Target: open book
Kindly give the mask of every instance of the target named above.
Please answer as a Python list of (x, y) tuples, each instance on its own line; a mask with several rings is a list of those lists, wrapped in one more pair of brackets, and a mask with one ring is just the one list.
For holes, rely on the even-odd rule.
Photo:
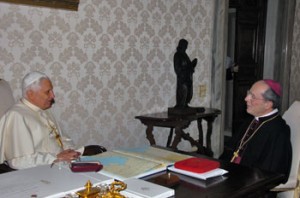
[(178, 161), (192, 157), (190, 156), (177, 153), (170, 151), (149, 146), (144, 146), (144, 147), (120, 149), (105, 152), (98, 155), (92, 156), (85, 156), (81, 157), (81, 161), (99, 161), (103, 165), (103, 169), (99, 172), (108, 176), (122, 181), (128, 178), (139, 178), (162, 171), (166, 170), (168, 166), (173, 165), (177, 161)]

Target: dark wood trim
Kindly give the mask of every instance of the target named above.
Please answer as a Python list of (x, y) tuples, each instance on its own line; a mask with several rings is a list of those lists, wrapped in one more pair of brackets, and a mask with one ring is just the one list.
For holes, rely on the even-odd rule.
[(17, 4), (21, 4), (35, 6), (47, 7), (59, 9), (63, 9), (76, 11), (78, 10), (79, 0), (0, 0), (0, 2), (4, 2)]
[(238, 0), (229, 0), (229, 8), (237, 8), (238, 6)]

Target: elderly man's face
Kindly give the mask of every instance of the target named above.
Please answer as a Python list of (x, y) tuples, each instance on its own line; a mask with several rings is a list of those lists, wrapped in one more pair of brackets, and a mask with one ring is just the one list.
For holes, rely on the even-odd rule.
[(53, 87), (51, 81), (48, 79), (42, 79), (40, 83), (40, 89), (36, 91), (31, 91), (31, 96), (30, 98), (32, 103), (37, 106), (44, 110), (49, 108), (52, 106), (55, 96), (53, 91)]
[(261, 116), (266, 114), (272, 111), (273, 110), (272, 106), (272, 102), (264, 99), (262, 94), (269, 88), (267, 84), (263, 81), (259, 81), (255, 83), (254, 83), (250, 90), (247, 93), (247, 97), (246, 95), (245, 99), (247, 106), (247, 112), (252, 115), (255, 116)]

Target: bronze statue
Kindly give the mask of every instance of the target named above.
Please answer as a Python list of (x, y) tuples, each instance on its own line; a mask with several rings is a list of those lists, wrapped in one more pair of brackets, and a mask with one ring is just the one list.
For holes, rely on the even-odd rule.
[(179, 109), (187, 108), (192, 98), (193, 94), (193, 74), (197, 63), (197, 59), (195, 58), (192, 62), (186, 53), (186, 50), (188, 46), (188, 41), (184, 39), (181, 39), (178, 44), (176, 53), (174, 55), (174, 66), (175, 72), (177, 76), (176, 99), (176, 103), (175, 108), (181, 108)]

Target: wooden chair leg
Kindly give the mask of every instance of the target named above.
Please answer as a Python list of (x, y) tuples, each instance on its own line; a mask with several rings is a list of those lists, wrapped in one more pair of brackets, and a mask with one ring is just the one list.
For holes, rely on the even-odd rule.
[(172, 141), (173, 136), (173, 132), (174, 128), (171, 128), (169, 134), (166, 146), (167, 148), (171, 146), (170, 145)]

